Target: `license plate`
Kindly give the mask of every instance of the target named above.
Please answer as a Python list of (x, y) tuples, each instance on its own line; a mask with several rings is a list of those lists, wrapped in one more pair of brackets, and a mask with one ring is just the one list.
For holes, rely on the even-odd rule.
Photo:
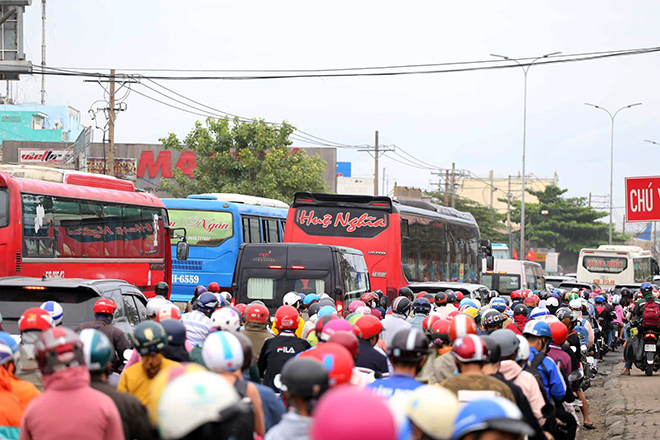
[(644, 349), (645, 351), (649, 351), (654, 352), (656, 351), (657, 347), (655, 344), (645, 344)]
[(594, 362), (594, 358), (590, 356), (587, 357), (587, 361), (589, 364), (593, 364)]

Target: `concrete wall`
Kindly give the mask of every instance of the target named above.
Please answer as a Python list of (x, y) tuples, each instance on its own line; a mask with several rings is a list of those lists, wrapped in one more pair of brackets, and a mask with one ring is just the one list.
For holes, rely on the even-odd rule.
[[(509, 178), (492, 178), (486, 177), (478, 179), (464, 179), (458, 187), (458, 195), (465, 198), (476, 201), (485, 206), (491, 206), (501, 213), (506, 213), (508, 204), (497, 199), (506, 199), (509, 188), (512, 196), (512, 201), (520, 200), (522, 193), (522, 179), (518, 176), (511, 176), (509, 185)], [(556, 175), (554, 178), (528, 178), (526, 181), (526, 188), (536, 191), (540, 191), (544, 190), (546, 186), (558, 184), (558, 179)], [(525, 203), (536, 203), (539, 201), (535, 197), (528, 193), (525, 194)], [(494, 186), (495, 190), (491, 190)]]

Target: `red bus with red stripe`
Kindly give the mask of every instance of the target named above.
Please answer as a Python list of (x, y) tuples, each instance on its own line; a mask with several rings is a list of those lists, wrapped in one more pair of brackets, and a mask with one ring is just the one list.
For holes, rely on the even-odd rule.
[(122, 279), (136, 286), (149, 296), (153, 296), (156, 283), (163, 281), (171, 283), (171, 251), (167, 212), (161, 200), (151, 193), (136, 192), (133, 183), (108, 176), (39, 167), (4, 166), (0, 168), (0, 271), (0, 276), (23, 276), (63, 278)]
[(479, 246), (480, 235), (478, 226), (471, 214), (418, 200), (394, 200), (385, 196), (347, 195), (298, 192), (289, 210), (283, 242), (316, 243), (351, 247), (362, 251), (365, 257), (370, 276), (372, 289), (381, 289), (391, 301), (398, 293), (398, 289), (416, 281), (437, 281), (480, 282), (481, 258)]

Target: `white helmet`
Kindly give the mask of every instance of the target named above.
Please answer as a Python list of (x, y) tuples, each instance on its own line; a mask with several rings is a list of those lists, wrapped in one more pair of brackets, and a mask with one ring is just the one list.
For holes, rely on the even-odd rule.
[(158, 402), (158, 426), (161, 437), (166, 440), (183, 438), (201, 426), (209, 423), (225, 421), (227, 410), (239, 403), (240, 397), (233, 387), (223, 377), (209, 371), (200, 371), (183, 375), (175, 378), (164, 389)]
[(243, 364), (243, 352), (241, 344), (237, 337), (229, 332), (223, 331), (218, 331), (209, 334), (202, 346), (202, 356), (205, 364), (209, 369), (218, 373), (240, 370)]
[(611, 303), (614, 305), (618, 305), (620, 304), (621, 296), (617, 294), (613, 294), (611, 298)]
[(219, 294), (224, 298), (225, 302), (230, 303), (233, 298), (231, 294), (232, 293), (230, 293), (226, 291), (219, 292), (221, 293)]
[(170, 303), (168, 300), (161, 296), (155, 296), (157, 297), (150, 298), (147, 303), (146, 308), (147, 317), (152, 318), (156, 318), (158, 312), (163, 305)]
[(528, 360), (530, 355), (530, 348), (529, 343), (526, 338), (520, 335), (516, 335), (520, 343), (517, 354), (516, 361), (517, 362), (524, 360)]
[(292, 291), (286, 294), (283, 299), (283, 305), (287, 305), (292, 306), (297, 308), (301, 300), (299, 295), (296, 292)]
[(241, 316), (233, 307), (224, 307), (213, 312), (210, 318), (211, 319), (210, 330), (214, 331), (218, 330), (235, 332), (239, 330), (241, 326)]
[[(451, 438), (453, 431), (454, 421), (458, 413), (460, 405), (455, 395), (450, 391), (445, 388), (432, 385), (425, 385), (418, 388), (408, 395), (407, 402), (404, 403), (403, 409), (408, 419), (422, 431), (428, 438), (439, 439)], [(442, 401), (442, 417), (437, 417), (438, 403)]]
[[(40, 308), (47, 311), (51, 315), (53, 323), (52, 324), (53, 327), (61, 325), (63, 318), (63, 308), (59, 303), (55, 301), (50, 300), (41, 304)], [(0, 322), (2, 322), (1, 317)]]

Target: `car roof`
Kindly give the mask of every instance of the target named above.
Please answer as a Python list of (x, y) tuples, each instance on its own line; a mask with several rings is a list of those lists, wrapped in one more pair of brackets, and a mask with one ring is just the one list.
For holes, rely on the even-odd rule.
[(414, 282), (409, 284), (408, 287), (413, 288), (431, 288), (436, 289), (440, 288), (445, 289), (473, 291), (479, 290), (481, 288), (489, 289), (485, 286), (480, 284), (467, 283), (455, 282), (433, 281), (435, 282)]
[(124, 280), (114, 279), (93, 279), (71, 278), (44, 278), (20, 276), (15, 276), (13, 277), (6, 277), (0, 278), (0, 286), (48, 286), (64, 288), (73, 288), (86, 287), (92, 290), (99, 291), (104, 284), (113, 284), (132, 285)]

